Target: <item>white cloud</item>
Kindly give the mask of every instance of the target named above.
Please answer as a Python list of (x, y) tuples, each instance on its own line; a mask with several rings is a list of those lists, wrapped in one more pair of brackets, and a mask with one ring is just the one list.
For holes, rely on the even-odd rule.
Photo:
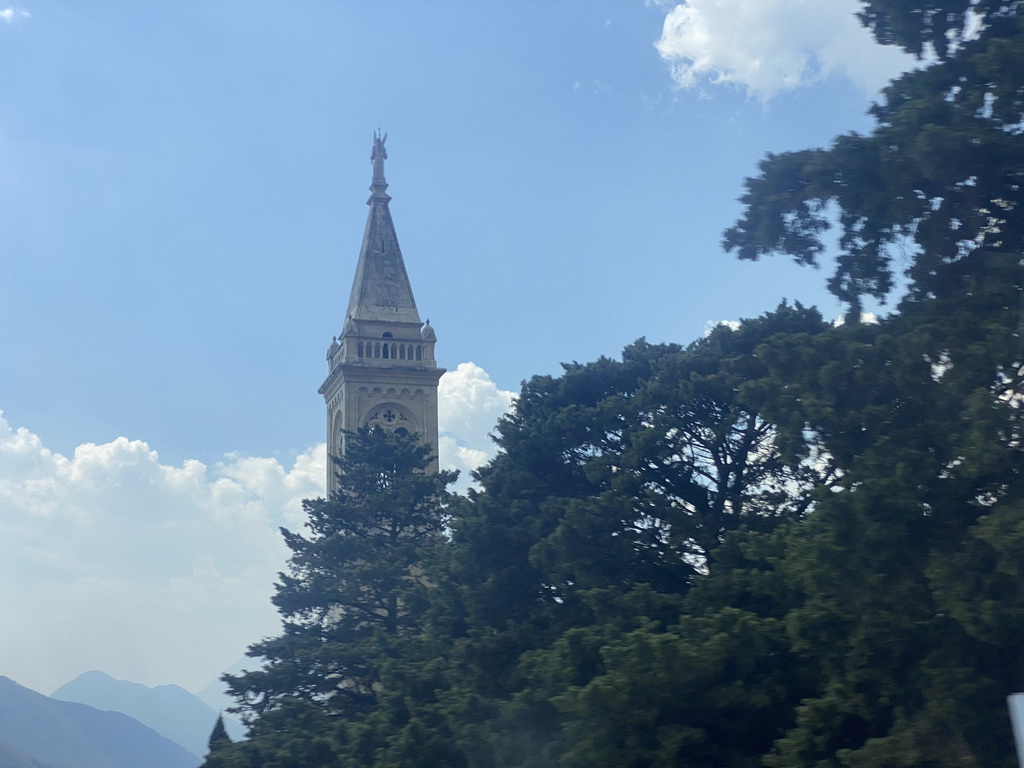
[[(323, 495), (326, 467), (325, 445), (317, 445), (288, 460), (232, 455), (211, 466), (192, 459), (171, 467), (145, 442), (121, 437), (105, 444), (82, 444), (68, 457), (52, 451), (29, 429), (11, 427), (0, 414), (0, 536), (4, 549), (0, 564), (0, 673), (45, 694), (89, 668), (149, 685), (175, 683), (194, 690), (205, 685), (240, 658), (248, 645), (278, 630), (279, 620), (269, 598), (288, 555), (278, 529), (302, 527), (301, 499)], [(512, 393), (500, 390), (480, 367), (468, 362), (442, 377), (439, 395), (441, 465), (468, 471), (487, 461), (495, 451), (487, 435), (512, 401)]]
[(872, 97), (888, 80), (915, 65), (913, 58), (892, 46), (879, 46), (854, 16), (860, 4), (856, 0), (692, 0), (669, 9), (656, 49), (671, 68), (673, 78), (680, 87), (691, 89), (711, 85), (734, 85), (765, 101), (782, 92), (810, 84), (831, 75), (841, 75)]
[(0, 607), (2, 673), (44, 693), (88, 669), (99, 668), (116, 676), (152, 684), (175, 682), (190, 687), (205, 684), (240, 656), (247, 645), (277, 628), (277, 619), (269, 600), (273, 582), (287, 555), (277, 528), (300, 524), (300, 499), (323, 494), (326, 450), (320, 444), (296, 457), (289, 468), (276, 460), (232, 456), (211, 468), (193, 459), (178, 467), (161, 464), (157, 453), (142, 441), (119, 438), (107, 444), (81, 444), (70, 459), (47, 449), (36, 435), (23, 428), (14, 430), (0, 417), (0, 532), (6, 548), (0, 571), (4, 594)]
[(439, 402), (439, 459), (442, 467), (461, 470), (459, 489), (467, 487), (470, 472), (483, 464), (496, 454), (495, 446), (488, 436), (501, 416), (508, 411), (515, 396), (514, 392), (499, 389), (486, 372), (474, 363), (460, 363), (455, 370), (447, 372), (440, 380), (438, 396)]
[(740, 321), (732, 320), (721, 320), (716, 322), (709, 320), (704, 322), (704, 337), (709, 336), (716, 327), (721, 326), (725, 326), (730, 328), (733, 330), (738, 330), (742, 325)]
[(21, 9), (16, 9), (12, 7), (8, 7), (0, 9), (0, 21), (10, 24), (15, 22), (17, 20), (30, 18), (31, 14), (29, 11)]

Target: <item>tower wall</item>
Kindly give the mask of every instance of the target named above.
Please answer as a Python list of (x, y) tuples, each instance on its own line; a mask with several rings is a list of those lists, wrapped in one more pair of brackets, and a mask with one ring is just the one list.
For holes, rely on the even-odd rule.
[[(344, 328), (327, 350), (328, 376), (318, 391), (326, 399), (328, 456), (341, 456), (344, 451), (344, 433), (367, 425), (419, 434), (422, 441), (431, 445), (435, 454), (430, 471), (437, 471), (438, 418), (437, 413), (437, 387), (444, 370), (437, 367), (434, 352), (436, 336), (429, 323), (421, 323), (389, 210), (390, 197), (384, 192), (388, 185), (384, 179), (383, 162), (387, 157), (383, 139), (375, 135), (371, 160), (373, 167), (369, 215), (358, 258)], [(329, 460), (327, 484), (329, 494), (336, 490), (335, 468)]]

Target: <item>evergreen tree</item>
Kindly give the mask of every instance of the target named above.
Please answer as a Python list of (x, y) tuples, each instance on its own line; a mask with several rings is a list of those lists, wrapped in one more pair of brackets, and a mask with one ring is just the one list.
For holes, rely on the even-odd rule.
[(481, 490), (449, 501), (444, 490), (453, 477), (425, 475), (427, 452), (410, 439), (378, 432), (350, 435), (336, 498), (306, 502), (308, 533), (284, 533), (293, 558), (274, 599), (285, 620), (283, 635), (252, 646), (265, 668), (228, 679), (251, 726), (251, 739), (212, 751), (207, 768), (341, 767), (494, 768), (709, 766), (812, 768), (943, 768), (1014, 765), (1003, 697), (1024, 687), (1020, 632), (1024, 614), (1024, 441), (1022, 307), (1024, 84), (1022, 4), (1014, 0), (865, 0), (860, 19), (882, 40), (938, 62), (897, 79), (872, 111), (878, 126), (871, 134), (839, 137), (831, 148), (769, 157), (747, 187), (744, 215), (725, 240), (743, 259), (783, 252), (811, 264), (823, 253), (832, 210), (839, 213), (841, 253), (829, 286), (858, 322), (864, 297), (887, 297), (906, 264), (909, 289), (896, 314), (876, 324), (825, 325), (816, 312), (789, 306), (683, 347), (636, 342), (617, 360), (567, 365), (561, 377), (533, 377), (496, 431), (500, 455), (478, 472)]
[(906, 267), (911, 297), (969, 295), (963, 280), (985, 273), (993, 254), (1024, 252), (1024, 225), (1022, 221), (1024, 134), (1019, 128), (1024, 107), (1024, 63), (1020, 54), (1024, 33), (1021, 3), (1014, 0), (869, 0), (861, 17), (883, 42), (899, 44), (917, 54), (936, 52), (942, 61), (896, 78), (870, 112), (877, 124), (869, 135), (850, 134), (838, 137), (830, 148), (771, 155), (761, 163), (759, 177), (747, 180), (743, 216), (725, 235), (724, 245), (746, 260), (774, 253), (788, 254), (801, 263), (814, 264), (826, 250), (825, 232), (830, 229), (833, 210), (839, 211), (840, 251), (829, 288), (851, 306), (850, 318), (858, 320), (863, 297), (885, 298), (895, 286), (899, 268)]
[(781, 339), (761, 350), (779, 388), (801, 403), (806, 419), (800, 433), (819, 441), (835, 459), (841, 479), (819, 498), (813, 515), (792, 529), (779, 567), (789, 587), (803, 596), (786, 618), (794, 651), (817, 662), (825, 674), (819, 689), (797, 709), (796, 727), (780, 740), (770, 766), (909, 766), (1012, 765), (1012, 747), (1005, 712), (1005, 696), (1024, 684), (1018, 641), (1008, 629), (1021, 617), (1024, 582), (1005, 557), (1021, 545), (1020, 533), (1013, 523), (1022, 498), (1020, 415), (998, 369), (1016, 356), (1015, 323), (1007, 323), (1006, 298), (1018, 292), (1013, 280), (996, 270), (971, 284), (971, 296), (906, 300), (901, 313), (876, 325), (844, 325), (812, 342)]
[(218, 717), (212, 730), (208, 743), (209, 752), (214, 752), (227, 745), (231, 744), (232, 740), (228, 734), (224, 723), (222, 714), (218, 714)]
[(841, 480), (817, 500), (814, 514), (792, 529), (779, 567), (789, 587), (803, 596), (785, 619), (794, 651), (819, 663), (823, 676), (817, 691), (797, 708), (795, 725), (777, 744), (768, 766), (830, 766), (1010, 766), (1014, 763), (1004, 696), (1024, 685), (1019, 638), (1010, 630), (1023, 616), (1024, 577), (1007, 556), (1019, 550), (1022, 460), (1019, 398), (1024, 350), (1020, 342), (1024, 218), (1021, 210), (1024, 100), (1024, 21), (1020, 2), (941, 0), (869, 0), (861, 17), (882, 41), (938, 56), (939, 62), (896, 79), (872, 111), (878, 125), (871, 134), (839, 137), (831, 148), (768, 157), (758, 178), (748, 181), (744, 215), (724, 241), (744, 259), (778, 252), (812, 264), (823, 252), (832, 209), (839, 212), (841, 252), (829, 288), (850, 305), (849, 319), (858, 321), (863, 296), (886, 297), (904, 266), (908, 285), (897, 314), (877, 325), (850, 324), (817, 338), (777, 338), (758, 353), (770, 370), (767, 409), (792, 442), (811, 441), (835, 462)]
[[(449, 701), (452, 728), (466, 743), (471, 766), (545, 766), (564, 760), (620, 765), (622, 753), (596, 746), (588, 753), (581, 744), (607, 737), (620, 744), (658, 727), (638, 715), (627, 733), (624, 720), (602, 722), (598, 710), (590, 707), (589, 691), (599, 698), (618, 682), (634, 681), (637, 696), (645, 684), (664, 692), (663, 702), (690, 702), (664, 717), (670, 722), (684, 710), (713, 719), (716, 708), (706, 694), (715, 672), (678, 677), (661, 669), (635, 676), (653, 646), (692, 660), (701, 656), (690, 644), (713, 644), (721, 626), (757, 626), (761, 616), (725, 616), (682, 628), (679, 623), (691, 588), (718, 570), (719, 549), (728, 532), (770, 532), (783, 522), (802, 518), (816, 485), (828, 482), (830, 465), (819, 457), (784, 457), (773, 424), (762, 416), (744, 391), (768, 373), (753, 353), (763, 342), (781, 334), (821, 334), (826, 327), (815, 311), (785, 306), (734, 329), (724, 326), (686, 348), (637, 343), (624, 351), (622, 360), (566, 365), (563, 377), (537, 377), (526, 383), (512, 413), (498, 425), (499, 456), (478, 473), (483, 490), (454, 505), (446, 570), (433, 597), (448, 600), (452, 644)], [(783, 730), (779, 718), (765, 718), (768, 704), (747, 708), (748, 738), (743, 746), (730, 748), (725, 732), (711, 728), (704, 737), (727, 754), (759, 756)], [(783, 660), (776, 641), (746, 648), (754, 656)], [(776, 675), (768, 661), (749, 681)], [(776, 708), (787, 696), (773, 693), (762, 699)], [(771, 633), (784, 636), (777, 615)]]
[(247, 653), (264, 661), (262, 669), (224, 678), (250, 728), (250, 740), (225, 750), (240, 765), (327, 766), (342, 758), (371, 764), (375, 744), (364, 723), (376, 713), (391, 684), (386, 677), (389, 661), (409, 653), (420, 633), (425, 592), (431, 587), (422, 568), (431, 550), (443, 543), (446, 520), (447, 486), (455, 480), (455, 472), (428, 473), (432, 447), (418, 444), (416, 436), (365, 428), (346, 436), (346, 453), (337, 463), (338, 490), (331, 498), (305, 501), (306, 533), (281, 530), (292, 553), (287, 573), (282, 573), (273, 600), (285, 622), (282, 635), (255, 643)]

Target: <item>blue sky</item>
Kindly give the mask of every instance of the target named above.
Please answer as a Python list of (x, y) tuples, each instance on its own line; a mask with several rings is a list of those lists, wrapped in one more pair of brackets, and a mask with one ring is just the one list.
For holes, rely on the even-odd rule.
[(420, 310), (438, 332), (438, 362), (450, 370), (442, 394), (442, 461), (466, 470), (489, 455), (488, 430), (525, 377), (559, 371), (559, 362), (616, 355), (635, 338), (689, 343), (715, 322), (760, 314), (787, 297), (840, 313), (824, 292), (825, 275), (778, 259), (744, 264), (721, 252), (720, 235), (736, 217), (743, 180), (766, 153), (824, 145), (836, 134), (870, 127), (864, 112), (881, 84), (910, 62), (873, 44), (851, 19), (856, 0), (693, 0), (687, 5), (624, 0), (552, 0), (529, 2), (145, 2), (27, 0), (0, 9), (0, 533), (13, 553), (0, 568), (1, 673), (46, 692), (91, 667), (141, 682), (201, 687), (277, 623), (266, 597), (285, 556), (275, 528), (300, 525), (298, 499), (322, 492), (324, 354), (343, 317), (366, 213), (373, 129), (388, 132), (391, 208)]

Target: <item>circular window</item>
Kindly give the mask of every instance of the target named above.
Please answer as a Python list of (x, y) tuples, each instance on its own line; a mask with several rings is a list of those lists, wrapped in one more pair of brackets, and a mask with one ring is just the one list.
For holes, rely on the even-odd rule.
[(391, 402), (378, 405), (368, 412), (363, 423), (371, 428), (376, 426), (402, 434), (411, 434), (417, 431), (417, 423), (412, 414), (399, 404)]

